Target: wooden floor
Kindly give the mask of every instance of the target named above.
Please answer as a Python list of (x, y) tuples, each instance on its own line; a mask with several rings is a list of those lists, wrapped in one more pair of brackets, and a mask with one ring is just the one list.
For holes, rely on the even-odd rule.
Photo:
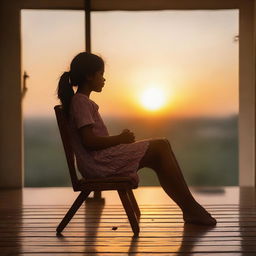
[(141, 232), (138, 238), (134, 238), (129, 224), (116, 192), (104, 192), (102, 196), (106, 199), (96, 202), (92, 199), (82, 206), (63, 232), (63, 236), (56, 236), (55, 229), (77, 195), (71, 188), (25, 188), (21, 190), (0, 190), (0, 255), (64, 255), (152, 255), (219, 255), (252, 255), (256, 255), (256, 217), (255, 190), (251, 188), (240, 188), (236, 187), (222, 188), (212, 188), (191, 189), (196, 199), (206, 207), (218, 221), (217, 227), (209, 228), (183, 224), (181, 212), (164, 193), (160, 187), (141, 187), (134, 191), (142, 213), (140, 221)]

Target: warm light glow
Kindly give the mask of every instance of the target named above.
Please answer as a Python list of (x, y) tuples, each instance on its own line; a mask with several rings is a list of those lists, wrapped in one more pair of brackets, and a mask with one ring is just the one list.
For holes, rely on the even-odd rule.
[[(239, 86), (237, 72), (239, 61), (239, 44), (231, 39), (239, 33), (238, 21), (239, 17), (239, 10), (203, 11), (179, 11), (167, 10), (163, 12), (159, 11), (149, 12), (92, 12), (93, 29), (92, 34), (93, 52), (102, 57), (106, 64), (105, 73), (106, 83), (101, 93), (92, 93), (90, 97), (101, 107), (99, 111), (102, 117), (132, 117), (136, 116), (179, 117), (224, 116), (238, 113)], [(77, 53), (84, 50), (84, 17), (83, 11), (31, 10), (24, 9), (21, 13), (22, 45), (23, 67), (30, 77), (27, 81), (28, 90), (23, 101), (24, 117), (49, 117), (53, 115), (52, 106), (59, 104), (56, 95), (56, 89), (60, 75), (69, 69), (70, 62)], [(102, 41), (102, 28), (112, 33), (105, 33)], [(166, 33), (166, 27), (172, 27), (172, 33)], [(221, 62), (216, 57), (216, 53), (223, 58)], [(123, 47), (112, 47), (117, 44)], [(132, 44), (131, 38), (136, 39)], [(158, 51), (154, 50), (157, 44)], [(67, 29), (70, 35), (67, 37)]]
[(165, 102), (165, 98), (164, 93), (161, 89), (157, 88), (150, 88), (143, 92), (141, 99), (141, 102), (143, 106), (147, 109), (152, 111), (160, 109), (164, 104)]

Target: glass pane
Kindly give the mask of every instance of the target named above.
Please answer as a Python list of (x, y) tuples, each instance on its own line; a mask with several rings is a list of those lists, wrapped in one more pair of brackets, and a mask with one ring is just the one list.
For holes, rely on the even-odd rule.
[(23, 10), (21, 14), (22, 24), (22, 42), (23, 70), (27, 71), (30, 77), (27, 81), (28, 90), (23, 100), (24, 133), (25, 161), (25, 186), (66, 186), (70, 184), (70, 180), (63, 148), (58, 130), (53, 108), (59, 102), (56, 98), (56, 87), (60, 76), (64, 71), (68, 71), (70, 60), (79, 52), (85, 50), (84, 29), (84, 11), (79, 11)]
[[(238, 42), (235, 38), (238, 34), (238, 11), (234, 10), (222, 11), (165, 11), (143, 12), (100, 12), (92, 14), (92, 50), (102, 56), (106, 62), (106, 86), (101, 94), (92, 94), (92, 98), (100, 105), (100, 111), (112, 135), (120, 133), (123, 128), (129, 128), (135, 132), (137, 139), (165, 136), (169, 139), (189, 184), (194, 185), (238, 185), (238, 150), (237, 129), (238, 107)], [(57, 104), (55, 92), (59, 76), (65, 71), (74, 55), (84, 49), (84, 15), (82, 11), (47, 11), (23, 10), (22, 15), (23, 68), (31, 76), (27, 81), (28, 90), (24, 99), (25, 177), (25, 186), (64, 186), (70, 184), (67, 167), (52, 107)], [(145, 169), (139, 172), (141, 177), (140, 185), (158, 185), (157, 178), (152, 171)]]
[[(170, 141), (187, 180), (190, 185), (238, 185), (238, 133), (237, 129), (238, 111), (238, 10), (221, 10), (219, 11), (164, 11), (142, 12), (93, 12), (92, 17), (92, 50), (102, 56), (106, 62), (106, 84), (101, 94), (93, 94), (92, 99), (96, 101), (100, 107), (100, 111), (111, 133), (115, 134), (121, 132), (123, 128), (129, 128), (135, 132), (137, 139), (152, 137), (167, 137)], [(140, 170), (141, 185), (158, 185), (157, 179), (154, 173), (148, 169)]]

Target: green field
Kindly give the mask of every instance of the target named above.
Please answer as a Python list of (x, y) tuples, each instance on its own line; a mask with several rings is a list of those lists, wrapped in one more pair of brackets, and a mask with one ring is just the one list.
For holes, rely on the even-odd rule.
[[(120, 133), (124, 128), (128, 128), (134, 132), (137, 139), (160, 137), (164, 137), (168, 138), (174, 151), (189, 185), (198, 186), (202, 185), (217, 186), (232, 186), (238, 184), (238, 115), (223, 118), (170, 119), (144, 118), (131, 119), (123, 118), (107, 118), (104, 120), (111, 135)], [(26, 118), (24, 122), (25, 170), (25, 186), (30, 187), (67, 186), (71, 185), (63, 149), (56, 122), (54, 118)], [(140, 181), (140, 185), (145, 186), (152, 186), (159, 185), (156, 175), (152, 170), (145, 168), (139, 171)]]

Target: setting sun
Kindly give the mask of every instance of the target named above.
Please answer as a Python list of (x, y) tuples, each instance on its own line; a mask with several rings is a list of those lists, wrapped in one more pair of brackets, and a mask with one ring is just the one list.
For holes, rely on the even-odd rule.
[(141, 102), (144, 107), (149, 110), (153, 110), (152, 111), (160, 109), (165, 103), (165, 98), (164, 93), (161, 89), (157, 88), (150, 88), (146, 90), (145, 90), (142, 95), (141, 98)]

